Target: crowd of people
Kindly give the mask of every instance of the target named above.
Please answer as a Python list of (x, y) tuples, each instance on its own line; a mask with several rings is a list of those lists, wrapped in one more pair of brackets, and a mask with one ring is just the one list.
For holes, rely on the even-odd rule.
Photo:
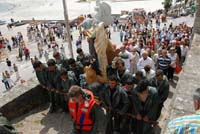
[[(134, 26), (129, 19), (122, 30), (130, 34), (121, 35), (122, 46), (118, 49), (119, 53), (107, 67), (106, 73), (107, 75), (107, 80), (103, 79), (102, 72), (95, 64), (98, 59), (94, 59), (91, 55), (84, 52), (81, 48), (77, 48), (77, 53), (78, 55), (76, 59), (64, 57), (61, 52), (55, 51), (53, 54), (54, 59), (48, 59), (47, 63), (43, 63), (37, 59), (32, 61), (33, 67), (41, 86), (49, 92), (50, 102), (50, 113), (61, 111), (68, 112), (72, 115), (74, 123), (72, 133), (75, 134), (97, 133), (99, 132), (109, 134), (116, 133), (127, 134), (131, 133), (138, 134), (150, 134), (154, 133), (154, 128), (161, 114), (161, 111), (168, 96), (170, 82), (174, 82), (174, 74), (183, 64), (189, 48), (192, 31), (192, 29), (183, 23), (177, 26), (173, 26), (172, 22), (168, 27), (165, 23), (163, 27), (158, 26), (154, 29), (151, 18), (148, 18), (148, 23), (141, 24), (137, 22)], [(102, 112), (102, 107), (106, 112)]]
[[(67, 38), (63, 25), (56, 28), (49, 27), (44, 24), (39, 25), (37, 24), (30, 25), (27, 29), (28, 40), (37, 42), (38, 56), (30, 58), (30, 51), (23, 41), (23, 35), (19, 32), (16, 36), (11, 38), (13, 44), (13, 48), (18, 47), (19, 56), (18, 57), (22, 62), (24, 54), (26, 60), (31, 60), (35, 72), (41, 86), (49, 92), (50, 104), (49, 112), (52, 113), (59, 111), (69, 112), (72, 115), (74, 123), (72, 133), (75, 134), (102, 133), (111, 134), (115, 133), (126, 134), (153, 134), (155, 126), (161, 114), (161, 111), (168, 96), (170, 82), (174, 82), (174, 72), (183, 65), (189, 48), (192, 32), (192, 28), (188, 27), (186, 24), (182, 23), (177, 26), (173, 26), (172, 22), (168, 27), (163, 21), (157, 19), (155, 28), (153, 24), (153, 18), (148, 17), (144, 23), (134, 22), (130, 17), (123, 26), (119, 28), (119, 37), (122, 44), (120, 48), (116, 48), (117, 56), (113, 59), (112, 63), (107, 66), (106, 74), (107, 80), (104, 79), (101, 71), (95, 63), (99, 61), (82, 50), (81, 44), (86, 35), (84, 29), (78, 28), (80, 35), (75, 45), (77, 46), (77, 55), (76, 59), (66, 57), (65, 53), (65, 49), (63, 45), (57, 43), (56, 38), (59, 38), (66, 42)], [(9, 71), (2, 72), (2, 81), (8, 90), (15, 84), (10, 77), (11, 73), (15, 72), (17, 79), (21, 79), (16, 64), (12, 64), (8, 58), (6, 61)], [(51, 48), (53, 51), (53, 59), (49, 57)], [(40, 60), (44, 55), (46, 62), (44, 63)], [(110, 39), (111, 33), (109, 30), (108, 35), (108, 39)], [(116, 22), (112, 28), (118, 27)], [(44, 46), (47, 46), (48, 50), (44, 50)], [(161, 26), (162, 21), (165, 26)], [(10, 44), (8, 40), (6, 44)], [(11, 51), (10, 47), (6, 47)], [(73, 36), (70, 37), (73, 41)]]
[[(22, 33), (23, 32), (17, 32), (17, 34), (11, 36), (10, 40), (8, 39), (0, 32), (0, 58), (1, 60), (10, 55), (13, 50), (17, 50), (16, 60), (17, 60), (15, 63), (14, 59), (13, 61), (7, 59), (6, 61), (8, 68), (8, 70), (3, 70), (2, 73), (2, 81), (4, 84), (6, 89), (8, 90), (12, 88), (21, 77), (19, 75), (18, 71), (14, 70), (18, 70), (16, 63), (16, 62), (21, 62), (24, 60), (28, 62), (31, 60), (32, 61), (39, 58), (40, 59), (44, 57), (46, 61), (48, 61), (51, 50), (54, 53), (59, 51), (64, 58), (66, 56), (65, 52), (65, 48), (63, 44), (59, 45), (58, 44), (56, 40), (56, 38), (60, 39), (64, 42), (68, 41), (67, 40), (65, 27), (61, 23), (57, 25), (53, 26), (48, 25), (48, 23), (38, 23), (34, 21), (34, 22), (29, 24), (27, 27), (27, 32), (28, 42), (27, 44)], [(31, 50), (31, 46), (28, 44), (33, 44), (36, 43), (37, 45), (38, 55), (37, 52), (34, 56), (34, 52)], [(79, 47), (81, 46), (81, 37), (77, 38), (76, 46)], [(15, 82), (11, 79), (11, 75), (13, 74), (14, 71), (16, 73), (16, 82)], [(13, 66), (10, 62), (14, 62)], [(73, 37), (71, 34), (71, 39), (73, 39)], [(81, 28), (79, 31), (81, 32)], [(30, 57), (33, 56), (32, 58)]]

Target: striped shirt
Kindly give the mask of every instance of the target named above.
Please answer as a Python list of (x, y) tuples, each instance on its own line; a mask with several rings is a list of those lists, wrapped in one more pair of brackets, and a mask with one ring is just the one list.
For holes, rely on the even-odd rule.
[(162, 70), (168, 69), (170, 64), (171, 64), (171, 60), (167, 55), (166, 58), (163, 58), (161, 55), (160, 58), (159, 56), (157, 60), (158, 64), (158, 68)]
[(196, 113), (197, 114), (186, 116), (180, 117), (175, 119), (168, 123), (168, 125), (167, 134), (200, 134), (200, 111)]

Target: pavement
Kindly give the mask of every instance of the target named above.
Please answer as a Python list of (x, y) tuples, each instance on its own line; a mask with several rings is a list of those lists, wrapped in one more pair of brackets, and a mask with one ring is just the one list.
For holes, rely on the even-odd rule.
[[(27, 114), (13, 121), (15, 125), (19, 132), (21, 132), (25, 134), (61, 134), (65, 133), (68, 134), (71, 129), (72, 124), (71, 123), (71, 119), (68, 114), (62, 113), (48, 114), (48, 105), (47, 105), (34, 110)], [(168, 98), (164, 105), (164, 106), (161, 117), (159, 120), (159, 127), (157, 127), (157, 133), (160, 133), (161, 129), (165, 126), (166, 120), (168, 119), (171, 109), (171, 102), (173, 97), (176, 93), (176, 86), (179, 79), (179, 76), (175, 76), (175, 81), (174, 83), (170, 83), (170, 93)], [(12, 62), (17, 64), (19, 68), (19, 72), (21, 76), (21, 79), (23, 79), (27, 81), (32, 78), (36, 78), (31, 64), (30, 61), (25, 61), (21, 62), (16, 60), (17, 50), (13, 50), (12, 52), (8, 54)], [(13, 29), (12, 31), (8, 31), (5, 27), (0, 27), (3, 34), (4, 34), (9, 40), (11, 36), (19, 31), (21, 31), (24, 36), (26, 44), (31, 51), (31, 57), (35, 56), (33, 55), (38, 55), (36, 44), (35, 42), (28, 42), (26, 35), (26, 25), (24, 26), (18, 27)], [(192, 18), (188, 16), (189, 17), (184, 17), (176, 19), (169, 19), (167, 23), (167, 25), (172, 22), (173, 22), (174, 25), (180, 24), (178, 23), (186, 22), (189, 26), (193, 26), (194, 18)], [(118, 46), (122, 45), (121, 44), (119, 37), (119, 32), (113, 32), (111, 28), (111, 38), (112, 42)], [(0, 85), (0, 97), (2, 97), (6, 95), (6, 94), (10, 94), (12, 91), (5, 92), (5, 88), (3, 84), (1, 82)], [(3, 71), (6, 69), (8, 69), (5, 62), (5, 58), (4, 60), (0, 62), (0, 70)], [(59, 42), (57, 43), (59, 44), (63, 43), (65, 47), (67, 57), (69, 57), (69, 52), (67, 48), (67, 43), (62, 41), (58, 39), (55, 39)], [(83, 39), (82, 47), (85, 52), (88, 52), (88, 46), (85, 39), (84, 41)], [(75, 44), (75, 41), (78, 37), (78, 31), (74, 30), (73, 33), (74, 39), (73, 44)], [(77, 46), (73, 45), (73, 50), (75, 57), (76, 55), (76, 47)], [(15, 75), (13, 74), (11, 79), (15, 80)], [(16, 86), (21, 84), (19, 81)], [(40, 60), (44, 61), (44, 57)], [(11, 90), (15, 90), (15, 87), (11, 89)]]
[[(6, 50), (7, 57), (4, 58), (0, 60), (0, 72), (2, 72), (6, 70), (8, 70), (8, 68), (6, 64), (6, 62), (5, 58), (6, 58), (8, 58), (11, 60), (12, 64), (14, 63), (18, 66), (21, 79), (26, 80), (26, 81), (32, 78), (33, 77), (35, 77), (32, 66), (30, 61), (24, 61), (26, 60), (20, 61), (18, 61), (16, 57), (18, 54), (18, 49), (14, 48), (11, 52), (9, 52)], [(26, 27), (29, 25), (25, 25), (23, 26), (14, 28), (11, 32), (11, 29), (9, 32), (6, 27), (7, 26), (0, 27), (2, 32), (5, 37), (9, 39), (11, 44), (11, 36), (18, 34), (16, 33), (20, 31), (21, 31), (24, 36), (24, 38), (26, 45), (30, 50), (30, 57), (34, 57), (35, 55), (38, 57), (37, 43), (35, 42), (28, 42), (28, 40), (26, 36)], [(73, 53), (75, 58), (77, 56), (76, 52), (76, 48), (75, 43), (78, 38), (79, 34), (78, 30), (76, 30), (74, 29), (72, 33), (74, 40), (72, 41), (73, 47)], [(116, 32), (112, 34), (112, 42), (118, 46), (122, 45), (121, 44), (119, 37), (119, 32)], [(68, 43), (66, 42), (64, 42), (60, 39), (56, 38), (56, 40), (59, 45), (62, 44), (63, 44), (65, 48), (66, 55), (69, 59), (70, 55), (70, 54), (68, 50)], [(89, 52), (89, 48), (86, 39), (82, 41), (82, 46), (83, 50), (87, 53)], [(7, 92), (6, 91), (6, 90), (3, 83), (0, 83), (0, 97)], [(15, 74), (12, 74), (11, 77), (15, 82), (16, 80)], [(52, 49), (50, 52), (49, 58), (52, 58)], [(45, 62), (44, 56), (41, 60), (40, 58), (40, 60)], [(47, 46), (46, 47), (45, 45), (44, 50), (47, 50)], [(18, 80), (17, 85), (21, 83)], [(0, 78), (2, 78), (2, 74), (0, 74)]]
[[(5, 52), (7, 53), (7, 57), (11, 60), (12, 64), (14, 63), (18, 66), (21, 79), (26, 80), (26, 81), (32, 78), (33, 77), (35, 77), (32, 66), (30, 61), (27, 61), (23, 60), (22, 62), (17, 60), (16, 56), (18, 55), (17, 49), (14, 49), (10, 52)], [(8, 31), (6, 26), (0, 26), (1, 30), (1, 31), (5, 37), (9, 39), (11, 44), (11, 36), (16, 35), (20, 30), (24, 36), (24, 38), (26, 45), (30, 50), (30, 56), (33, 57), (36, 55), (38, 57), (37, 43), (35, 42), (28, 42), (28, 40), (26, 30), (27, 25), (23, 25), (25, 26), (16, 27), (11, 30)], [(167, 25), (173, 22), (174, 25), (178, 25), (180, 22), (184, 22), (188, 24), (189, 26), (193, 26), (194, 19), (195, 18), (187, 16), (189, 17), (183, 17), (175, 19), (168, 19)], [(113, 32), (111, 27), (111, 39), (112, 43), (119, 47), (121, 44), (119, 36), (119, 32)], [(74, 40), (72, 41), (73, 47), (73, 52), (75, 58), (76, 56), (76, 49), (75, 42), (79, 35), (78, 31), (74, 29), (72, 33)], [(6, 70), (8, 70), (5, 60), (5, 57), (4, 59), (0, 59), (0, 78), (2, 78), (2, 72)], [(65, 46), (65, 50), (67, 57), (71, 56), (68, 50), (68, 43), (61, 40), (57, 38), (56, 41), (59, 43), (57, 44), (62, 44)], [(86, 53), (89, 52), (89, 48), (86, 40), (83, 40), (82, 43), (82, 47), (83, 49)], [(3, 83), (1, 81), (0, 86), (0, 97), (7, 92), (6, 91), (6, 90)], [(17, 84), (18, 86), (20, 83), (20, 81), (16, 81), (16, 78), (14, 73), (11, 77)], [(41, 59), (39, 60), (45, 61), (44, 57)], [(47, 47), (44, 47), (44, 50), (47, 50)], [(52, 57), (52, 51), (50, 54), (50, 57)], [(161, 26), (162, 27), (163, 23)]]

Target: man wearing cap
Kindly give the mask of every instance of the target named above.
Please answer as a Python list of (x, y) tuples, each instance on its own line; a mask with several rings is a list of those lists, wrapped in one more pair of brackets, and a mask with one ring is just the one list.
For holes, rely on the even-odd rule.
[(49, 92), (50, 98), (50, 104), (51, 102), (50, 111), (48, 112), (52, 113), (55, 112), (57, 107), (58, 107), (59, 104), (60, 106), (60, 95), (59, 95), (55, 93), (56, 91), (61, 89), (61, 85), (60, 82), (61, 80), (59, 76), (60, 76), (60, 68), (56, 63), (54, 59), (49, 59), (47, 63), (48, 67), (47, 76), (47, 89), (51, 91)]
[(97, 105), (94, 99), (94, 96), (92, 92), (88, 90), (82, 88), (78, 86), (72, 86), (69, 90), (68, 96), (69, 98), (69, 104), (68, 102), (69, 111), (73, 119), (73, 128), (71, 134), (101, 134), (105, 133), (103, 131), (105, 130), (103, 125), (104, 125), (105, 118), (103, 110)]
[(182, 117), (177, 118), (169, 122), (167, 126), (168, 130), (167, 128), (167, 134), (187, 134), (185, 133), (190, 134), (199, 134), (200, 132), (200, 88), (198, 88), (197, 90), (196, 88), (194, 95), (193, 94), (194, 106), (195, 110), (197, 111), (196, 114), (191, 115), (187, 115)]
[(150, 84), (151, 86), (156, 88), (158, 93), (158, 97), (159, 103), (157, 112), (157, 116), (156, 119), (158, 119), (160, 117), (161, 111), (163, 107), (163, 105), (167, 98), (169, 93), (169, 83), (166, 76), (164, 75), (163, 71), (158, 69), (156, 72), (156, 76), (150, 81)]

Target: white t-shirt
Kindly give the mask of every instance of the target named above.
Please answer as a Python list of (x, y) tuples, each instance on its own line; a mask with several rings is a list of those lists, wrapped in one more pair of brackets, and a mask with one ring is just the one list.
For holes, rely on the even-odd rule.
[(148, 79), (146, 80), (150, 80), (155, 77), (155, 71), (151, 69), (150, 68), (150, 72), (149, 73), (145, 73), (147, 72), (143, 69), (141, 70), (143, 73), (143, 75)]
[(186, 56), (188, 51), (188, 46), (184, 47), (181, 45), (181, 56)]
[(172, 56), (170, 53), (166, 55), (171, 59), (171, 64), (170, 64), (174, 69), (176, 66), (177, 53), (176, 53)]
[(145, 59), (144, 61), (143, 57), (139, 59), (137, 66), (138, 71), (141, 71), (143, 69), (145, 69), (143, 68), (147, 65), (150, 65), (151, 69), (154, 70), (155, 70), (155, 65), (153, 61), (150, 57), (147, 57), (146, 61)]

